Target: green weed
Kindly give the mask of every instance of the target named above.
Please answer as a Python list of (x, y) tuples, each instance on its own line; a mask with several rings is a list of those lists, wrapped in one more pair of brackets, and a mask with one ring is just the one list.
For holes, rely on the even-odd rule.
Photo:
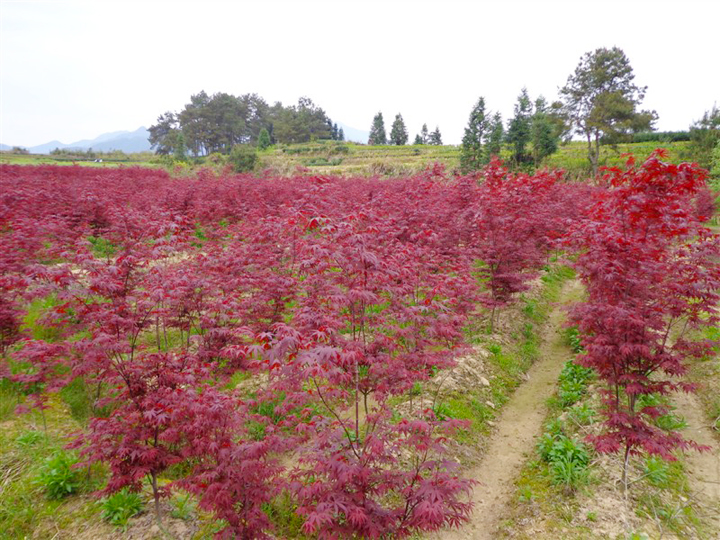
[(39, 474), (37, 481), (44, 489), (49, 499), (60, 499), (78, 492), (82, 483), (80, 471), (74, 467), (77, 463), (77, 459), (74, 455), (64, 451), (60, 450), (45, 460)]
[(191, 519), (196, 514), (197, 508), (197, 503), (190, 493), (184, 492), (180, 493), (175, 493), (173, 497), (169, 500), (172, 507), (171, 516), (178, 519), (187, 520)]
[(144, 503), (140, 494), (123, 489), (103, 499), (100, 504), (102, 509), (102, 515), (103, 519), (116, 526), (123, 527), (127, 525), (129, 519), (142, 511), (144, 506)]

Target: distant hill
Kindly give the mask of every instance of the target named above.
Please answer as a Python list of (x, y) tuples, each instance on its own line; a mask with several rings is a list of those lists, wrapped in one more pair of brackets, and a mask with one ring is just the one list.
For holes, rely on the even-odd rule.
[(149, 132), (145, 127), (141, 127), (134, 131), (118, 131), (103, 134), (93, 139), (87, 140), (82, 140), (67, 144), (61, 142), (57, 140), (28, 148), (29, 152), (35, 154), (47, 154), (56, 148), (63, 149), (73, 149), (86, 150), (91, 148), (96, 151), (101, 151), (105, 152), (115, 150), (119, 150), (128, 153), (147, 151), (151, 148), (148, 140)]
[[(95, 151), (107, 152), (114, 150), (118, 150), (128, 153), (151, 151), (151, 146), (148, 140), (149, 132), (145, 127), (141, 127), (134, 131), (117, 131), (105, 133), (93, 139), (85, 139), (73, 142), (68, 144), (55, 140), (39, 145), (27, 148), (31, 154), (48, 154), (57, 148), (62, 149), (85, 150), (91, 149)], [(345, 140), (366, 144), (369, 137), (369, 131), (361, 130), (338, 122), (338, 126), (343, 129)], [(0, 150), (10, 150), (13, 146), (2, 144)]]
[(346, 141), (350, 141), (365, 144), (368, 142), (369, 136), (369, 131), (360, 130), (344, 124), (338, 122), (338, 127), (343, 129), (343, 133)]

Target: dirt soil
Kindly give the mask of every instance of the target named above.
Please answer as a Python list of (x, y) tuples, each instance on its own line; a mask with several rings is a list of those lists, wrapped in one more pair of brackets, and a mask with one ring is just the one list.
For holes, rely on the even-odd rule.
[(533, 451), (536, 436), (540, 434), (547, 413), (546, 400), (554, 393), (559, 375), (565, 362), (573, 358), (572, 350), (563, 342), (561, 331), (565, 316), (564, 305), (579, 298), (583, 288), (578, 280), (566, 282), (561, 293), (560, 301), (553, 309), (541, 333), (541, 344), (539, 358), (529, 371), (527, 381), (517, 389), (497, 420), (497, 429), (490, 438), (484, 456), (477, 466), (467, 472), (466, 477), (479, 481), (473, 493), (474, 510), (470, 522), (458, 530), (444, 530), (430, 536), (433, 540), (492, 539), (498, 536), (497, 529), (515, 490), (514, 482), (527, 458)]
[(689, 452), (686, 457), (688, 477), (694, 498), (701, 506), (700, 513), (709, 516), (713, 524), (713, 528), (720, 532), (720, 446), (695, 395), (682, 393), (676, 395), (673, 400), (677, 408), (677, 413), (685, 418), (688, 426), (682, 434), (687, 438), (696, 442), (701, 445), (710, 447), (710, 451), (702, 452)]

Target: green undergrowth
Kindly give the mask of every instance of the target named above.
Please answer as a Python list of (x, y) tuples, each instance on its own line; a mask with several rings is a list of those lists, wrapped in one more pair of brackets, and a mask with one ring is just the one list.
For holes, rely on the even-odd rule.
[[(588, 391), (594, 377), (594, 371), (577, 365), (571, 359), (564, 366), (559, 376), (557, 392), (548, 400), (548, 411), (542, 434), (538, 437), (535, 450), (524, 466), (516, 482), (515, 500), (509, 518), (501, 525), (504, 537), (529, 538), (534, 535), (518, 525), (535, 520), (542, 520), (544, 530), (552, 536), (566, 538), (589, 538), (592, 534), (592, 515), (581, 524), (575, 523), (580, 508), (579, 497), (590, 490), (597, 481), (593, 468), (594, 451), (584, 440), (583, 431), (596, 418), (596, 403), (591, 400)], [(581, 350), (576, 329), (567, 329), (564, 333), (564, 340), (569, 349), (577, 353)], [(575, 536), (567, 536), (568, 529), (572, 524)]]
[[(514, 501), (508, 519), (501, 525), (502, 537), (523, 539), (552, 538), (584, 539), (617, 538), (658, 538), (668, 534), (681, 538), (710, 538), (697, 503), (692, 499), (682, 454), (670, 462), (654, 456), (635, 456), (630, 462), (628, 494), (623, 494), (620, 481), (621, 465), (619, 458), (598, 456), (586, 441), (587, 435), (599, 433), (600, 403), (594, 371), (568, 361), (560, 374), (556, 394), (548, 400), (549, 411), (534, 453), (525, 464), (517, 480)], [(666, 430), (683, 429), (686, 425), (684, 419), (675, 413), (668, 398), (650, 395), (643, 396), (641, 406), (659, 406), (668, 408), (669, 412), (656, 420), (656, 426)], [(568, 328), (563, 335), (569, 349), (576, 353), (582, 352), (577, 329)], [(608, 536), (607, 525), (618, 531)]]
[[(68, 407), (56, 397), (50, 400), (49, 407), (45, 412), (45, 423), (37, 411), (5, 418), (0, 429), (0, 529), (2, 538), (50, 538), (59, 530), (72, 531), (79, 523), (86, 524), (99, 519), (99, 511), (91, 494), (103, 485), (105, 474), (102, 467), (76, 468), (77, 454), (64, 448), (67, 442), (67, 434), (78, 430), (80, 426), (69, 413)], [(0, 396), (0, 408), (6, 408), (7, 393)], [(10, 395), (9, 399), (17, 404), (17, 395)]]

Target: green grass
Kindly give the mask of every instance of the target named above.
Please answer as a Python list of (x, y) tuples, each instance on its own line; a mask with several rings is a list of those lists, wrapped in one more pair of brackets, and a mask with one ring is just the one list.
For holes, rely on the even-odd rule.
[(37, 413), (15, 416), (14, 421), (6, 423), (0, 431), (0, 530), (0, 537), (9, 538), (52, 537), (58, 530), (72, 530), (73, 524), (90, 522), (99, 518), (99, 510), (89, 494), (99, 488), (104, 476), (100, 467), (94, 467), (89, 475), (87, 469), (74, 470), (71, 466), (75, 458), (61, 447), (66, 443), (66, 434), (78, 429), (79, 425), (60, 411), (59, 401), (55, 400), (46, 412), (48, 423), (48, 433), (43, 432)]
[[(447, 145), (441, 146), (422, 145), (386, 146), (369, 146), (350, 142), (316, 141), (294, 145), (276, 145), (258, 152), (259, 160), (258, 170), (269, 170), (281, 175), (295, 175), (299, 169), (308, 169), (312, 173), (369, 176), (401, 176), (414, 174), (434, 163), (441, 163), (450, 172), (459, 168), (460, 146)], [(219, 172), (224, 164), (213, 161), (214, 157), (191, 158), (188, 162), (177, 162), (162, 156), (154, 156), (148, 153), (132, 154), (115, 158), (103, 156), (103, 163), (98, 163), (86, 158), (73, 159), (66, 156), (23, 155), (1, 152), (0, 163), (28, 165), (54, 164), (99, 167), (136, 166), (165, 167), (177, 175), (185, 175), (199, 167), (215, 167)], [(669, 150), (669, 159), (673, 162), (692, 160), (688, 141), (665, 143), (652, 142), (619, 144), (614, 148), (606, 145), (601, 148), (600, 166), (623, 166), (625, 162), (624, 153), (632, 153), (641, 161), (659, 146)], [(565, 169), (571, 178), (583, 178), (589, 175), (590, 169), (585, 141), (573, 141), (559, 146), (558, 151), (543, 162), (540, 167)], [(504, 148), (500, 157), (506, 161), (510, 158), (510, 148)]]

